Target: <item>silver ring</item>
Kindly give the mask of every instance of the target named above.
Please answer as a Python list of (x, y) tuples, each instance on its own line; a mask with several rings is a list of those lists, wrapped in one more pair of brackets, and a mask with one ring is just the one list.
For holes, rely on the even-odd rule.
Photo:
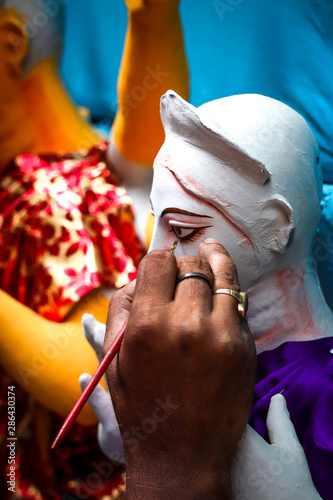
[(205, 274), (196, 272), (188, 272), (181, 276), (176, 280), (176, 286), (183, 280), (189, 278), (197, 278), (204, 279), (208, 284), (212, 292), (212, 285), (209, 278)]

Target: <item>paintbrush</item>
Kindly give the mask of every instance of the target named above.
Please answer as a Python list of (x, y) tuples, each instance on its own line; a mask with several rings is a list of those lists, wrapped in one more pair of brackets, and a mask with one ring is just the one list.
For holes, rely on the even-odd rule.
[[(54, 449), (62, 440), (67, 431), (73, 423), (82, 409), (84, 405), (104, 374), (107, 368), (112, 361), (119, 350), (122, 342), (127, 323), (127, 319), (126, 319), (107, 352), (103, 358), (97, 369), (87, 385), (76, 403), (64, 422), (50, 448)], [(178, 242), (176, 240), (169, 251), (173, 254)]]
[(82, 409), (84, 405), (104, 374), (107, 368), (119, 350), (120, 346), (122, 342), (127, 323), (127, 319), (126, 319), (107, 352), (103, 358), (97, 369), (87, 385), (76, 403), (64, 422), (51, 446), (53, 450), (62, 440), (67, 431), (73, 423)]

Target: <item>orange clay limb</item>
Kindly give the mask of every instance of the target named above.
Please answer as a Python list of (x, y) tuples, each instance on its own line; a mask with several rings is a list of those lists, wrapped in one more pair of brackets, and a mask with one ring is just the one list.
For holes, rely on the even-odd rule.
[[(7, 10), (0, 9), (0, 116), (4, 119), (0, 119), (0, 173), (10, 159), (20, 154), (26, 153), (39, 154), (45, 152), (60, 152), (74, 151), (94, 145), (99, 139), (97, 134), (80, 118), (59, 77), (56, 65), (52, 57), (39, 62), (26, 74), (22, 72), (22, 63), (30, 45), (26, 37), (24, 24), (13, 9)], [(14, 379), (19, 384), (37, 400), (45, 406), (63, 416), (67, 414), (81, 393), (77, 377), (84, 371), (94, 371), (97, 365), (94, 353), (84, 336), (80, 320), (83, 313), (96, 311), (101, 321), (105, 321), (109, 300), (101, 296), (95, 301), (91, 295), (78, 303), (70, 318), (63, 323), (57, 323), (46, 320), (0, 290), (0, 363)], [(92, 411), (87, 408), (80, 416), (81, 422), (87, 424), (97, 421)], [(13, 40), (17, 42), (15, 47), (7, 40)]]
[(188, 68), (183, 43), (183, 33), (178, 8), (179, 0), (127, 0), (128, 12), (128, 27), (121, 66), (118, 81), (118, 105), (119, 109), (112, 129), (110, 155), (112, 164), (117, 162), (118, 158), (114, 148), (128, 161), (139, 164), (144, 167), (150, 167), (164, 139), (164, 134), (159, 112), (159, 99), (169, 89), (177, 89), (181, 96), (186, 99), (189, 92), (189, 81)]
[[(126, 0), (129, 11), (129, 19), (118, 83), (119, 110), (112, 129), (110, 155), (112, 163), (121, 171), (123, 165), (118, 165), (120, 156), (137, 165), (150, 166), (164, 139), (164, 134), (159, 115), (159, 98), (170, 87), (186, 99), (188, 95), (188, 69), (183, 44), (182, 29), (178, 9), (179, 0)], [(23, 23), (12, 13), (0, 9), (0, 115), (4, 118), (0, 123), (0, 168), (17, 155), (26, 153), (37, 154), (51, 152), (71, 152), (91, 147), (99, 140), (99, 136), (79, 115), (60, 79), (56, 65), (52, 58), (46, 59), (37, 64), (26, 74), (22, 74), (22, 64), (29, 49), (29, 45)], [(7, 40), (18, 40), (15, 48)]]
[[(59, 152), (73, 151), (91, 147), (99, 138), (79, 116), (59, 78), (56, 66), (51, 57), (34, 66), (27, 74), (22, 74), (21, 66), (28, 49), (24, 28), (19, 19), (0, 10), (0, 110), (0, 114), (4, 119), (0, 121), (0, 171), (12, 157), (25, 153)], [(159, 122), (159, 97), (170, 86), (187, 98), (187, 67), (182, 49), (182, 35), (178, 11), (178, 0), (160, 1), (145, 0), (146, 8), (129, 14), (129, 26), (119, 86), (121, 110), (118, 115), (114, 136), (122, 154), (140, 164), (152, 163), (153, 157), (163, 139), (162, 127)], [(39, 402), (63, 416), (68, 414), (80, 394), (78, 376), (84, 372), (94, 373), (97, 365), (94, 353), (84, 336), (81, 325), (81, 317), (84, 312), (93, 313), (100, 321), (105, 322), (109, 300), (101, 296), (84, 298), (77, 306), (71, 317), (59, 324), (44, 319), (0, 290), (0, 362), (11, 376)], [(128, 130), (121, 118), (124, 114), (124, 96), (137, 85), (144, 85), (147, 65), (154, 70), (159, 68), (170, 75), (147, 94), (147, 99), (138, 106), (127, 122)], [(96, 420), (88, 406), (80, 415), (80, 421), (87, 424)], [(18, 44), (14, 47), (8, 43), (9, 35), (15, 36)], [(60, 338), (65, 338), (63, 348), (56, 345)], [(142, 140), (149, 148), (149, 155), (142, 147)], [(128, 0), (129, 7), (133, 9), (133, 2)], [(160, 130), (155, 137), (154, 128)], [(154, 83), (150, 78), (148, 84)]]
[[(0, 122), (0, 169), (3, 169), (10, 160), (20, 154), (60, 153), (77, 151), (91, 147), (101, 139), (98, 135), (79, 115), (77, 109), (71, 100), (59, 76), (57, 66), (52, 57), (43, 60), (38, 63), (26, 74), (22, 72), (22, 65), (29, 47), (29, 42), (26, 38), (25, 30), (18, 17), (8, 14), (0, 9), (0, 114), (2, 118)], [(7, 40), (17, 39), (17, 44), (14, 48)]]
[[(98, 363), (94, 352), (84, 336), (80, 318), (84, 312), (89, 312), (105, 324), (109, 300), (100, 294), (96, 297), (88, 296), (79, 303), (74, 313), (64, 323), (57, 323), (45, 319), (0, 290), (0, 317), (1, 331), (7, 333), (0, 336), (0, 363), (15, 381), (46, 407), (56, 412), (63, 417), (67, 415), (81, 394), (78, 378), (85, 371), (92, 373), (97, 369)], [(86, 424), (90, 424), (98, 421), (87, 404), (77, 421)]]

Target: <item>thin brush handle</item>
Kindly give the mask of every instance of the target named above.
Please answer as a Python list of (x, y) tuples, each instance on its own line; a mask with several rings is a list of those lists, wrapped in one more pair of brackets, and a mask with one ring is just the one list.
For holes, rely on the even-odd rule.
[[(67, 431), (75, 420), (82, 409), (84, 405), (104, 374), (107, 368), (119, 350), (121, 345), (128, 320), (126, 319), (124, 323), (104, 357), (75, 405), (64, 422), (51, 446), (53, 450), (62, 440)], [(176, 240), (169, 251), (173, 254), (179, 240)]]
[(82, 409), (84, 405), (99, 382), (104, 374), (107, 368), (119, 350), (122, 342), (127, 323), (127, 318), (98, 367), (94, 374), (71, 411), (64, 422), (50, 448), (54, 449), (62, 440), (67, 431), (73, 423)]

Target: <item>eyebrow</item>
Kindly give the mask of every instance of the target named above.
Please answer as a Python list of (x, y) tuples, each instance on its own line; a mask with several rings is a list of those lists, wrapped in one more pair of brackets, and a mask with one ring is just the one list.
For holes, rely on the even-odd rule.
[(199, 217), (210, 218), (212, 219), (213, 217), (205, 215), (198, 214), (190, 212), (176, 208), (167, 208), (163, 210), (161, 214), (161, 219), (165, 214), (170, 213), (172, 213), (185, 215)]

